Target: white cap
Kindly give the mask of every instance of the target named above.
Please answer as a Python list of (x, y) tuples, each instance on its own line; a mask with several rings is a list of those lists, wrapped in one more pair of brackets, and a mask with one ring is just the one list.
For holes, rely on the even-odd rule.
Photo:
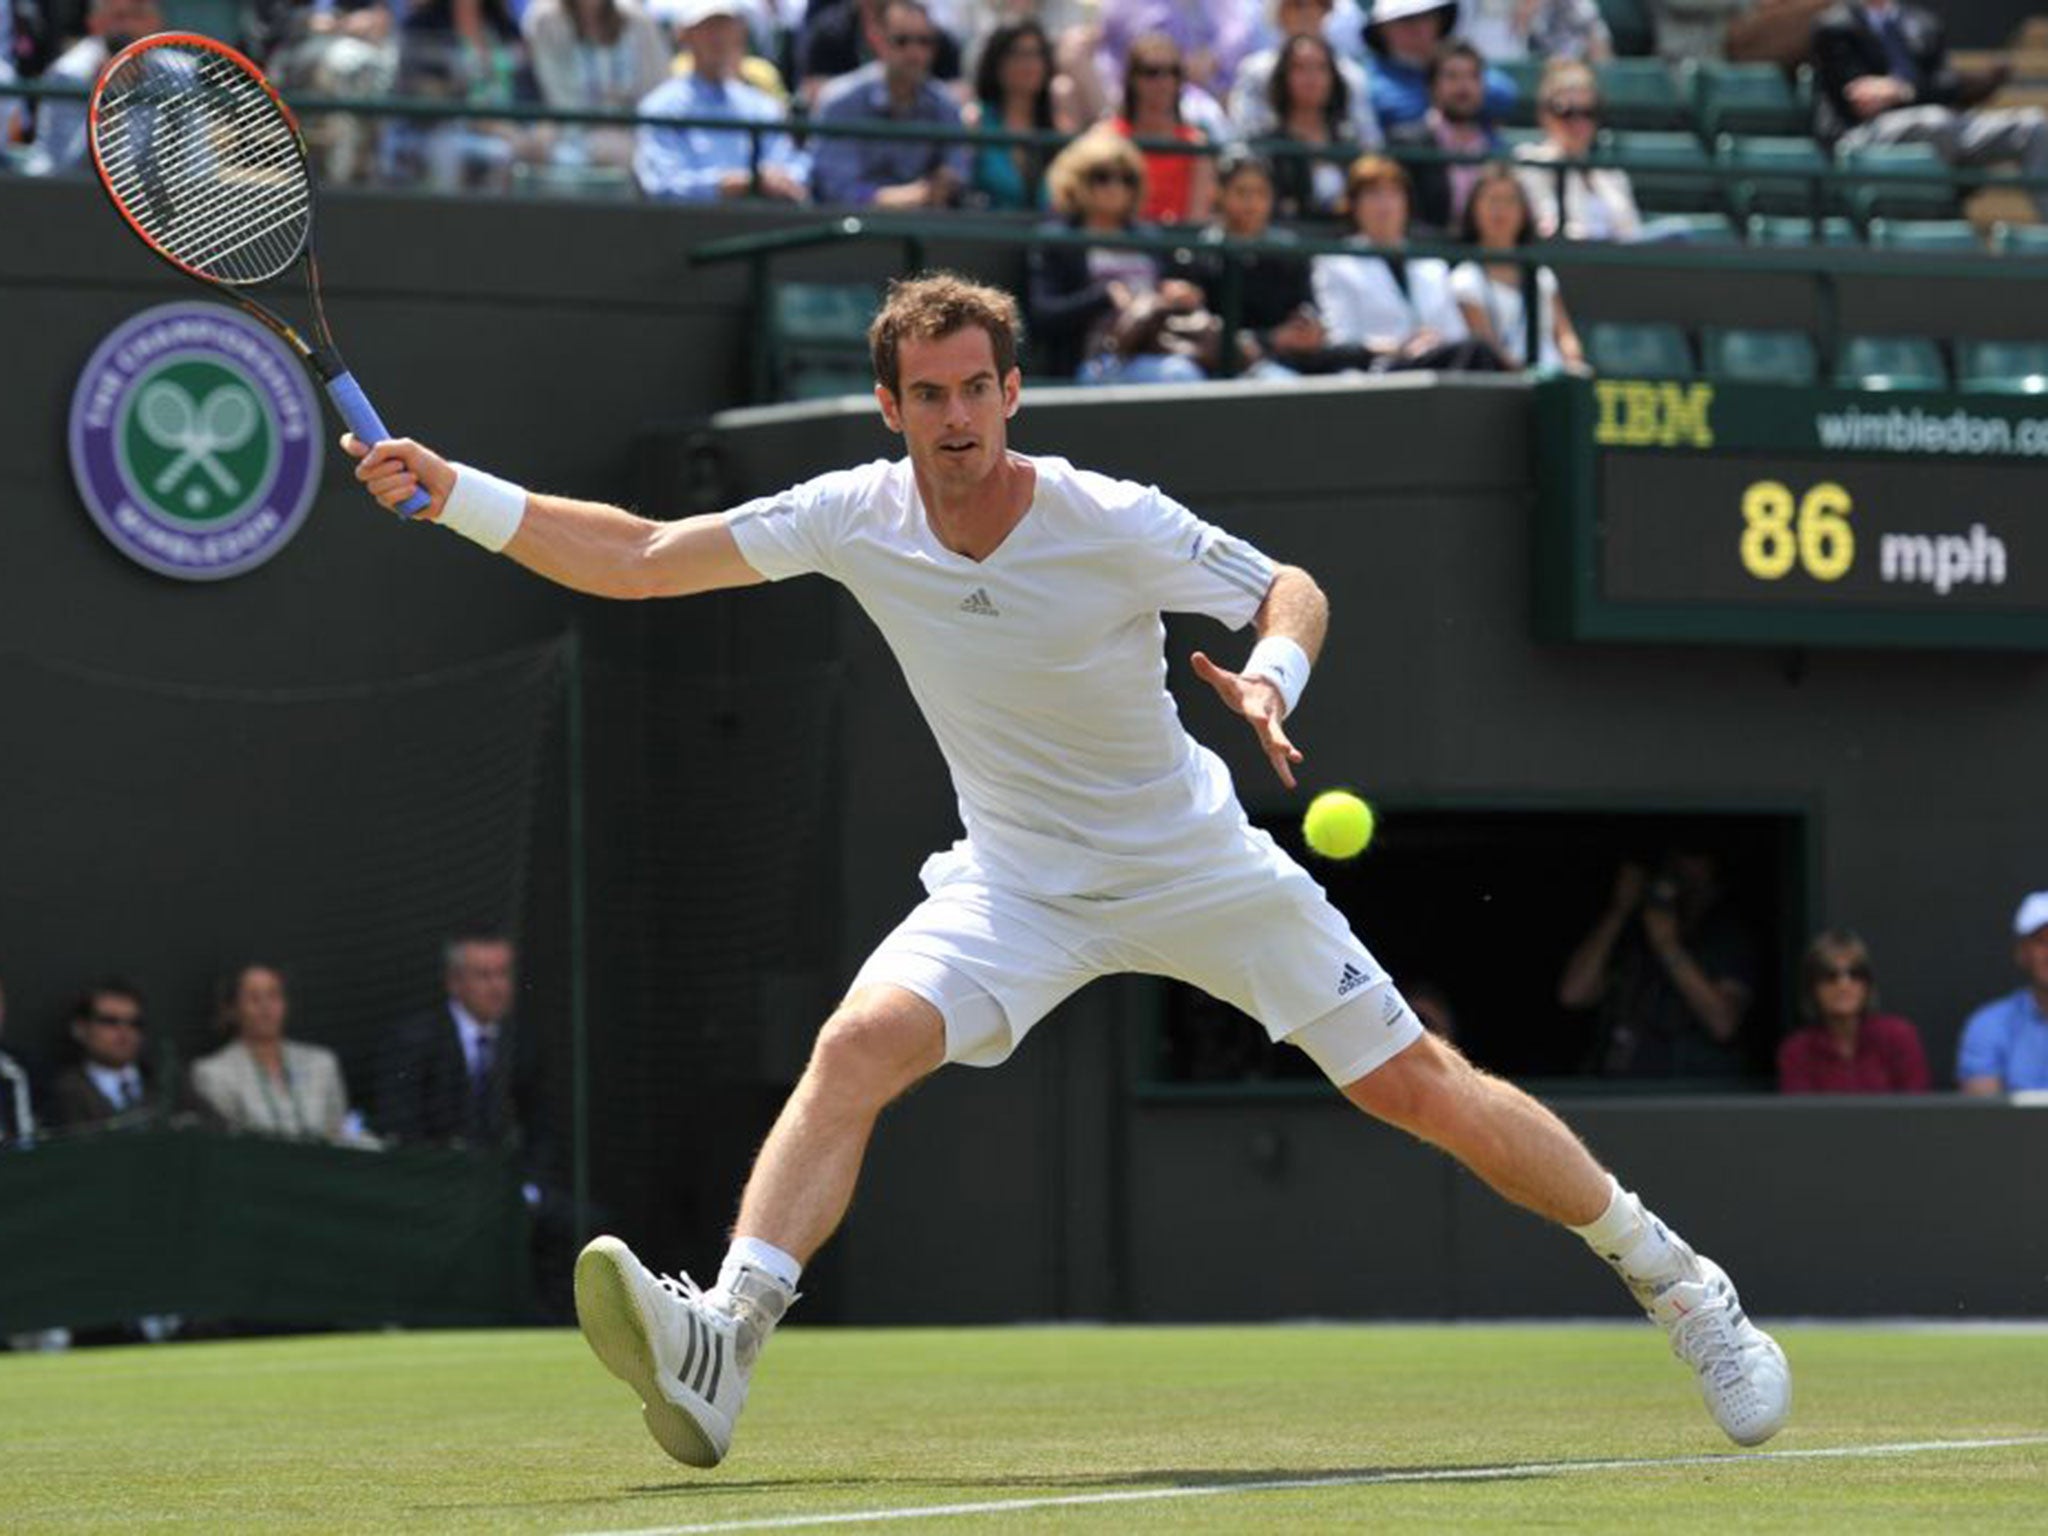
[(2048, 924), (2048, 890), (2035, 892), (2025, 897), (2019, 906), (2014, 919), (2014, 931), (2016, 936), (2025, 938)]
[(1375, 27), (1384, 22), (1439, 12), (1449, 13), (1443, 18), (1446, 23), (1444, 30), (1448, 33), (1458, 7), (1459, 0), (1375, 0), (1367, 14), (1367, 26)]
[(749, 0), (654, 0), (649, 8), (658, 18), (678, 29), (687, 29), (714, 17), (728, 16), (750, 26), (753, 19), (753, 8)]

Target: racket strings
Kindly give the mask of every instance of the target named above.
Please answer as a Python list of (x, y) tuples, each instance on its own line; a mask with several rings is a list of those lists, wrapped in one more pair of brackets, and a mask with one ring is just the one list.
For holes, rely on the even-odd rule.
[(225, 53), (167, 42), (139, 53), (103, 84), (93, 122), (95, 145), (108, 189), (146, 238), (181, 264), (219, 282), (248, 284), (274, 277), (298, 257), (311, 226), (311, 187), (297, 133), (260, 79)]

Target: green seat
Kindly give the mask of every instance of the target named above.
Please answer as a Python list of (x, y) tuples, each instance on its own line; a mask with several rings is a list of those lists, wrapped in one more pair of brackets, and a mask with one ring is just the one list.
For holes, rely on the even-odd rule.
[(768, 342), (774, 388), (781, 399), (804, 399), (867, 391), (873, 385), (866, 330), (881, 303), (881, 291), (874, 283), (786, 281), (773, 284), (769, 296)]
[(1949, 387), (1949, 375), (1938, 347), (1932, 339), (1920, 336), (1856, 336), (1843, 341), (1834, 371), (1834, 381), (1839, 385), (1877, 390), (1904, 389), (1940, 390)]
[(1722, 133), (1796, 136), (1810, 131), (1811, 121), (1808, 109), (1802, 107), (1782, 69), (1771, 64), (1737, 64), (1714, 60), (1698, 60), (1689, 71), (1693, 108), (1702, 134), (1710, 140)]
[(1628, 173), (1639, 208), (1646, 213), (1717, 211), (1725, 207), (1720, 185), (1712, 170), (1712, 163), (1701, 141), (1691, 132), (1635, 131), (1602, 134), (1601, 151), (1615, 155)]
[(1541, 58), (1526, 55), (1516, 58), (1489, 61), (1489, 67), (1500, 71), (1514, 82), (1516, 92), (1515, 100), (1499, 120), (1503, 124), (1516, 127), (1529, 127), (1535, 123), (1538, 89), (1544, 62)]
[(1869, 235), (1872, 247), (1931, 253), (1981, 254), (1984, 248), (1975, 228), (1968, 220), (1897, 221), (1886, 219), (1876, 219), (1870, 222)]
[(1602, 116), (1609, 125), (1624, 130), (1673, 130), (1691, 127), (1692, 113), (1677, 81), (1662, 60), (1651, 58), (1616, 58), (1596, 66)]
[(1738, 244), (1735, 225), (1727, 214), (1720, 212), (1695, 212), (1659, 215), (1645, 226), (1644, 239), (1689, 244)]
[(241, 45), (244, 33), (243, 0), (164, 0), (161, 8), (166, 30), (193, 32), (237, 46)]
[(1677, 325), (1666, 322), (1639, 323), (1600, 321), (1585, 327), (1584, 337), (1588, 356), (1596, 371), (1602, 375), (1650, 379), (1690, 379), (1696, 375), (1691, 352), (1683, 331)]
[(1724, 135), (1717, 141), (1717, 159), (1722, 165), (1736, 171), (1773, 173), (1738, 178), (1731, 195), (1738, 212), (1791, 214), (1812, 212), (1823, 183), (1802, 179), (1797, 173), (1824, 173), (1830, 168), (1826, 154), (1813, 139), (1798, 137), (1756, 137)]
[(1953, 219), (1958, 209), (1956, 189), (1949, 177), (1949, 167), (1932, 144), (1923, 143), (1897, 143), (1868, 146), (1843, 152), (1843, 167), (1871, 180), (1860, 180), (1847, 187), (1847, 204), (1859, 219)]
[(1961, 340), (1956, 343), (1958, 384), (1966, 391), (2033, 394), (2048, 393), (2048, 343), (2032, 341), (1993, 341)]
[(1732, 329), (1707, 329), (1702, 336), (1704, 371), (1711, 378), (1736, 382), (1811, 385), (1817, 382), (1819, 374), (1817, 354), (1812, 338), (1802, 330)]
[(2048, 224), (2012, 224), (2001, 222), (1994, 229), (1993, 248), (2001, 254), (2016, 257), (2048, 257)]
[(1523, 146), (1532, 146), (1543, 143), (1546, 137), (1540, 128), (1527, 125), (1506, 125), (1497, 130), (1501, 153), (1511, 159)]
[(1615, 55), (1626, 57), (1638, 57), (1652, 54), (1655, 42), (1655, 27), (1648, 0), (1597, 0), (1598, 8), (1609, 29)]
[(1761, 247), (1806, 247), (1818, 243), (1826, 247), (1855, 247), (1861, 243), (1854, 225), (1846, 217), (1828, 216), (1820, 220), (1819, 239), (1817, 243), (1814, 221), (1811, 216), (1785, 215), (1753, 215), (1746, 222), (1748, 243)]

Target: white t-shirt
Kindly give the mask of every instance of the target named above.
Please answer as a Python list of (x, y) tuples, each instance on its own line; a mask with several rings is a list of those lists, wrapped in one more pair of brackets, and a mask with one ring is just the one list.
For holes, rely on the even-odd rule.
[[(1496, 281), (1480, 262), (1468, 261), (1456, 268), (1451, 275), (1451, 289), (1460, 303), (1472, 305), (1487, 315), (1494, 331), (1497, 347), (1503, 359), (1516, 369), (1529, 366), (1526, 356), (1527, 324), (1521, 284)], [(1556, 339), (1555, 319), (1558, 282), (1551, 268), (1536, 268), (1539, 352), (1537, 366), (1555, 370), (1563, 365)]]
[(882, 631), (948, 763), (967, 837), (924, 866), (928, 890), (962, 874), (1043, 896), (1108, 896), (1154, 888), (1193, 873), (1240, 834), (1245, 819), (1222, 761), (1186, 734), (1167, 688), (1162, 611), (1199, 612), (1242, 628), (1260, 607), (1276, 569), (1266, 555), (1210, 526), (1157, 489), (1077, 469), (1062, 458), (1040, 456), (1032, 506), (1000, 546), (980, 563), (947, 549), (930, 528), (908, 460), (882, 461), (828, 474), (732, 510), (727, 519), (744, 559), (770, 580), (818, 571), (844, 585)]

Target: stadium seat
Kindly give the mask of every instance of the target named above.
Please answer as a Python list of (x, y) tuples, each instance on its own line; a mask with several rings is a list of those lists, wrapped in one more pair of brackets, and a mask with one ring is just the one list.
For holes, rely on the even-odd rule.
[[(1723, 134), (1717, 142), (1716, 159), (1724, 166), (1739, 170), (1779, 173), (1809, 172), (1822, 173), (1830, 169), (1827, 155), (1813, 139), (1798, 137), (1748, 137)], [(1738, 213), (1809, 213), (1822, 193), (1823, 183), (1788, 174), (1774, 174), (1737, 180), (1730, 197)]]
[(1511, 157), (1523, 146), (1532, 146), (1544, 142), (1545, 136), (1540, 128), (1527, 125), (1506, 125), (1497, 130), (1502, 152)]
[(1956, 343), (1958, 385), (1966, 391), (2029, 394), (2048, 393), (2048, 343), (2028, 341), (1987, 341), (1961, 340)]
[(1691, 244), (1738, 244), (1735, 225), (1727, 214), (1720, 212), (1697, 212), (1660, 215), (1646, 222), (1642, 237), (1646, 241)]
[(2001, 222), (1994, 229), (1992, 247), (2001, 254), (2022, 258), (2031, 257), (2035, 258), (2048, 257), (2048, 224), (2013, 224)]
[(1984, 247), (1975, 228), (1968, 220), (1905, 220), (1873, 219), (1869, 226), (1870, 243), (1874, 247), (1934, 254), (1947, 253), (1982, 254)]
[(872, 386), (865, 330), (881, 304), (881, 292), (875, 284), (785, 281), (772, 284), (769, 301), (768, 336), (772, 376), (778, 397), (800, 399), (864, 391)]
[(1833, 374), (1838, 385), (1868, 389), (1946, 389), (1951, 381), (1936, 342), (1924, 336), (1854, 336), (1843, 341)]
[(1842, 162), (1845, 168), (1874, 178), (1934, 176), (1941, 180), (1902, 179), (1888, 182), (1881, 179), (1853, 184), (1846, 188), (1846, 204), (1859, 219), (1946, 219), (1955, 217), (1958, 206), (1955, 187), (1948, 177), (1948, 166), (1933, 145), (1925, 143), (1897, 143), (1846, 150)]
[(1609, 125), (1623, 130), (1674, 130), (1691, 127), (1692, 112), (1677, 82), (1663, 60), (1652, 58), (1618, 58), (1596, 66), (1602, 116)]
[(1585, 343), (1589, 360), (1599, 374), (1635, 378), (1691, 379), (1696, 372), (1685, 334), (1677, 325), (1666, 322), (1635, 323), (1602, 321), (1585, 326)]
[(1720, 133), (1796, 136), (1810, 131), (1810, 112), (1802, 107), (1782, 69), (1772, 64), (1736, 64), (1713, 60), (1699, 60), (1689, 70), (1693, 108), (1702, 134), (1710, 141)]
[(1538, 88), (1544, 61), (1532, 55), (1489, 61), (1489, 67), (1499, 70), (1514, 82), (1516, 91), (1515, 101), (1500, 118), (1501, 123), (1514, 127), (1528, 128), (1535, 123)]
[(1830, 216), (1820, 220), (1819, 239), (1816, 243), (1815, 223), (1810, 215), (1753, 215), (1746, 222), (1747, 241), (1755, 247), (1798, 247), (1819, 244), (1830, 248), (1855, 247), (1861, 243), (1854, 225), (1844, 217)]
[(1813, 385), (1819, 377), (1817, 354), (1811, 337), (1805, 331), (1787, 330), (1709, 328), (1702, 333), (1703, 370), (1709, 378), (1738, 382)]
[(243, 8), (239, 0), (165, 0), (161, 7), (165, 26), (170, 30), (194, 32), (237, 46), (241, 44), (245, 35)]
[(1690, 132), (1604, 132), (1601, 141), (1602, 153), (1611, 153), (1624, 162), (1639, 206), (1644, 213), (1719, 211), (1725, 206), (1719, 183), (1711, 171), (1711, 160), (1699, 139)]

